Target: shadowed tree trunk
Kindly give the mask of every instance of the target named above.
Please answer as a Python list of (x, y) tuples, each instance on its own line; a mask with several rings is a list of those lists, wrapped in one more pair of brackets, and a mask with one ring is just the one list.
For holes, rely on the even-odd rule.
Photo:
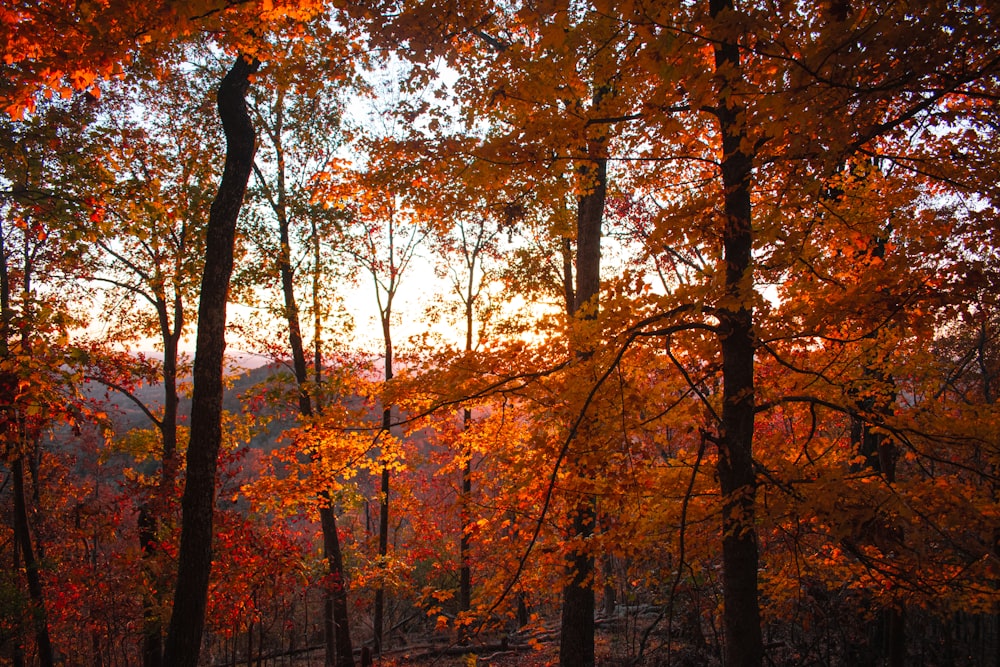
[[(380, 500), (378, 552), (380, 569), (385, 569), (388, 550), (389, 514), (390, 504), (390, 473), (388, 467), (384, 465), (381, 470), (380, 481)], [(374, 632), (374, 647), (377, 655), (381, 655), (383, 646), (385, 591), (384, 577), (380, 577), (375, 594), (373, 618)], [(385, 363), (385, 378), (387, 382), (393, 378), (392, 361), (392, 345), (388, 311), (383, 320)], [(383, 410), (382, 428), (385, 434), (389, 435), (392, 425), (392, 411), (390, 406)]]
[(179, 397), (177, 386), (179, 355), (179, 342), (185, 326), (183, 300), (179, 293), (175, 295), (172, 304), (168, 304), (166, 295), (161, 293), (156, 296), (156, 309), (163, 347), (162, 375), (164, 391), (163, 417), (153, 423), (161, 434), (162, 446), (161, 473), (157, 498), (139, 508), (139, 538), (144, 567), (156, 585), (156, 593), (143, 593), (143, 667), (161, 667), (163, 650), (163, 621), (158, 611), (162, 606), (162, 587), (165, 582), (159, 580), (155, 560), (159, 551), (158, 542), (159, 530), (170, 505), (177, 473), (177, 432)]
[[(896, 483), (896, 461), (898, 454), (896, 445), (892, 439), (874, 427), (864, 416), (869, 415), (878, 417), (890, 415), (895, 398), (895, 390), (892, 379), (881, 370), (876, 362), (867, 360), (862, 375), (879, 388), (871, 395), (857, 403), (858, 415), (851, 419), (851, 443), (864, 458), (864, 464), (855, 467), (859, 470), (866, 469), (881, 476), (885, 484), (892, 485)], [(870, 646), (868, 651), (871, 665), (884, 664), (888, 667), (904, 667), (906, 663), (905, 612), (904, 607), (888, 607), (880, 609), (869, 631)], [(883, 540), (903, 544), (903, 530), (886, 517), (878, 517), (869, 528)], [(873, 535), (858, 535), (859, 539), (871, 539)], [(875, 336), (865, 336), (869, 340)]]
[(200, 297), (193, 381), (190, 439), (187, 455), (187, 474), (182, 502), (182, 529), (173, 610), (165, 647), (164, 662), (172, 667), (197, 667), (202, 639), (212, 558), (213, 521), (217, 459), (222, 437), (221, 426), (226, 316), (226, 309), (232, 272), (236, 224), (253, 164), (255, 135), (245, 102), (250, 76), (257, 68), (257, 61), (250, 62), (240, 55), (221, 83), (217, 94), (218, 110), (227, 139), (226, 162), (218, 191), (212, 205), (207, 230), (204, 272)]
[[(715, 42), (714, 53), (719, 99), (715, 110), (722, 142), (721, 168), (724, 191), (722, 240), (725, 269), (724, 306), (718, 310), (723, 370), (723, 401), (721, 430), (718, 441), (718, 473), (723, 499), (723, 587), (726, 664), (732, 667), (760, 667), (763, 657), (757, 582), (758, 570), (757, 536), (754, 522), (756, 485), (752, 450), (754, 434), (754, 343), (751, 276), (753, 234), (750, 197), (752, 154), (748, 151), (745, 110), (732, 92), (742, 80), (739, 46), (731, 35), (724, 35)], [(715, 22), (722, 13), (733, 11), (731, 0), (710, 0), (710, 15)]]
[[(28, 510), (28, 500), (25, 487), (24, 461), (29, 443), (33, 449), (38, 441), (27, 432), (25, 420), (14, 405), (18, 381), (16, 375), (5, 375), (2, 379), (2, 388), (4, 395), (0, 399), (5, 415), (3, 430), (7, 432), (7, 438), (13, 441), (12, 446), (8, 446), (14, 457), (10, 464), (13, 483), (14, 511), (14, 543), (15, 557), (19, 552), (24, 568), (28, 589), (30, 614), (35, 636), (37, 658), (41, 667), (51, 667), (54, 663), (54, 655), (49, 633), (40, 568), (32, 541)], [(4, 242), (4, 234), (0, 228), (0, 356), (7, 358), (11, 352), (9, 345), (13, 331), (13, 311), (11, 301), (11, 277), (7, 266), (8, 252)], [(31, 289), (32, 261), (26, 248), (24, 254), (22, 290), (27, 299)], [(27, 330), (21, 330), (22, 353), (29, 352)], [(23, 659), (19, 646), (16, 657), (19, 662)], [(36, 498), (38, 490), (37, 484), (35, 488)]]
[(14, 482), (15, 520), (15, 532), (17, 547), (22, 555), (28, 587), (32, 620), (39, 663), (43, 667), (52, 667), (54, 660), (52, 647), (50, 641), (38, 560), (35, 556), (30, 533), (24, 484), (23, 454), (13, 462), (11, 474)]
[[(607, 188), (607, 162), (603, 140), (593, 140), (588, 147), (588, 154), (595, 158), (590, 164), (580, 170), (582, 177), (593, 179), (590, 192), (578, 199), (576, 253), (576, 287), (569, 317), (597, 318), (600, 286), (601, 233)], [(563, 590), (559, 659), (561, 667), (589, 667), (595, 664), (595, 598), (594, 587), (595, 561), (592, 553), (577, 552), (569, 555), (566, 567), (570, 582)], [(593, 534), (596, 518), (595, 499), (590, 496), (580, 496), (571, 511), (571, 534), (573, 538), (588, 538)], [(570, 296), (572, 281), (570, 275), (564, 275), (567, 304)], [(564, 256), (564, 271), (569, 265)]]

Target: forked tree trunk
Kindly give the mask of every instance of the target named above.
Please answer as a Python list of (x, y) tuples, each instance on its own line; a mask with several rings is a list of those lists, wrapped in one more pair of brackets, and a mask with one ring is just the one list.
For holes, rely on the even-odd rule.
[[(324, 491), (320, 494), (321, 504), (319, 510), (324, 552), (330, 580), (329, 586), (324, 592), (324, 632), (326, 664), (331, 667), (354, 667), (353, 650), (350, 635), (346, 587), (335, 512), (329, 494)], [(277, 200), (274, 204), (279, 226), (279, 263), (286, 321), (289, 332), (289, 341), (298, 393), (299, 412), (304, 418), (312, 417), (315, 412), (312, 399), (307, 389), (308, 372), (298, 307), (294, 289), (294, 274), (291, 261), (290, 223), (287, 213), (283, 150), (282, 145), (275, 145), (279, 159)], [(321, 379), (321, 355), (316, 353), (314, 374), (317, 388)], [(318, 344), (321, 328), (318, 315), (314, 333)], [(279, 127), (275, 135), (280, 141), (281, 131), (279, 114)], [(313, 289), (318, 289), (318, 284), (314, 276)], [(314, 270), (318, 272), (318, 256)], [(314, 307), (318, 303), (314, 295)]]
[[(472, 483), (472, 464), (473, 450), (471, 445), (467, 445), (464, 452), (465, 460), (462, 467), (460, 485), (460, 529), (459, 552), (460, 563), (459, 578), (459, 613), (467, 613), (471, 611), (472, 603), (472, 585), (471, 540), (466, 530), (471, 521)], [(480, 253), (484, 247), (483, 239), (485, 234), (485, 226), (471, 253), (471, 261), (467, 260), (469, 273), (463, 297), (465, 309), (465, 343), (464, 350), (468, 355), (473, 352), (475, 313), (475, 304), (478, 298), (475, 284), (475, 271), (477, 260), (481, 262)], [(471, 429), (473, 417), (472, 411), (467, 408), (462, 411), (462, 432)], [(460, 644), (467, 644), (469, 639), (466, 625), (459, 625), (458, 640)]]
[(245, 101), (250, 75), (257, 69), (257, 61), (249, 62), (241, 54), (220, 84), (217, 96), (219, 114), (227, 140), (226, 161), (220, 185), (211, 209), (207, 229), (204, 273), (201, 288), (193, 379), (193, 391), (185, 488), (182, 503), (181, 538), (173, 610), (165, 647), (164, 662), (172, 667), (197, 667), (203, 633), (212, 560), (213, 523), (217, 462), (222, 436), (223, 367), (225, 347), (226, 309), (232, 272), (236, 224), (252, 169), (255, 150), (255, 134)]
[[(748, 152), (745, 110), (733, 93), (742, 79), (739, 47), (731, 34), (718, 36), (713, 49), (720, 96), (715, 109), (722, 142), (722, 178), (724, 190), (723, 255), (726, 267), (724, 303), (718, 310), (723, 370), (723, 402), (718, 465), (720, 487), (723, 497), (723, 588), (726, 665), (730, 667), (759, 667), (764, 659), (758, 596), (758, 554), (755, 515), (756, 484), (752, 450), (754, 435), (754, 343), (751, 275), (753, 234), (750, 197), (752, 154)], [(732, 12), (732, 0), (710, 0), (710, 12), (713, 22), (724, 12)]]

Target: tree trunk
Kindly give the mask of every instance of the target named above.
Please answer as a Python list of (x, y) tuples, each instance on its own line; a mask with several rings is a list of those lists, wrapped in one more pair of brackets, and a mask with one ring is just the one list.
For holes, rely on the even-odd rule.
[(194, 369), (190, 435), (187, 453), (187, 474), (182, 504), (181, 539), (173, 610), (165, 647), (164, 662), (172, 667), (196, 667), (201, 646), (212, 557), (213, 519), (217, 462), (222, 435), (221, 428), (226, 311), (232, 269), (236, 224), (252, 168), (256, 137), (245, 103), (250, 74), (257, 69), (257, 62), (249, 62), (240, 54), (218, 89), (218, 109), (227, 140), (226, 162), (220, 186), (211, 208), (207, 231), (204, 272), (201, 289)]
[[(466, 613), (471, 610), (472, 592), (471, 561), (471, 543), (467, 531), (471, 518), (472, 466), (473, 447), (467, 445), (464, 452), (465, 460), (461, 470), (460, 513), (460, 535), (459, 546), (460, 550), (459, 593), (459, 613)], [(466, 333), (464, 350), (468, 354), (472, 354), (474, 337), (475, 273), (476, 260), (480, 247), (478, 243), (472, 254), (472, 260), (469, 266), (469, 275), (464, 296)], [(472, 411), (467, 408), (462, 411), (462, 431), (467, 431), (472, 425)], [(458, 640), (461, 645), (468, 644), (468, 635), (465, 625), (459, 625)]]
[[(887, 667), (904, 667), (906, 662), (905, 609), (900, 607), (887, 607), (879, 610), (875, 626), (869, 634), (873, 660), (880, 664), (884, 661)], [(852, 443), (865, 461), (865, 467), (874, 472), (880, 473), (888, 485), (896, 483), (896, 463), (897, 453), (895, 443), (860, 417), (854, 417), (851, 431)], [(858, 408), (863, 413), (891, 414), (893, 397), (884, 393), (881, 401), (870, 396), (859, 403)], [(903, 542), (903, 533), (901, 527), (888, 523), (888, 519), (877, 519), (872, 530), (882, 533), (886, 538)], [(884, 385), (890, 383), (891, 379), (869, 364), (864, 367), (864, 377), (875, 380)]]
[[(726, 665), (733, 667), (759, 667), (764, 659), (758, 596), (758, 554), (755, 515), (756, 484), (752, 450), (754, 434), (754, 343), (751, 276), (753, 236), (750, 195), (752, 156), (745, 147), (747, 143), (745, 110), (732, 93), (742, 79), (739, 46), (728, 34), (716, 40), (714, 57), (719, 93), (716, 111), (722, 143), (722, 177), (724, 192), (723, 252), (726, 267), (724, 301), (719, 310), (723, 372), (723, 401), (718, 470), (723, 502), (723, 588)], [(710, 11), (713, 21), (724, 11), (732, 11), (732, 0), (710, 0)]]
[[(388, 467), (383, 466), (380, 477), (380, 492), (379, 535), (378, 552), (380, 569), (385, 569), (388, 550), (388, 529), (390, 497), (390, 473)], [(373, 615), (374, 647), (377, 655), (381, 655), (383, 646), (383, 637), (385, 594), (384, 577), (380, 577), (375, 594)], [(390, 326), (391, 318), (391, 308), (387, 304), (382, 320), (385, 358), (384, 375), (386, 382), (393, 378), (393, 351)], [(387, 436), (392, 428), (392, 413), (391, 406), (386, 406), (383, 411), (382, 429)]]
[(174, 301), (173, 326), (172, 330), (168, 320), (166, 302), (158, 306), (161, 334), (164, 347), (163, 372), (164, 392), (163, 416), (160, 423), (162, 441), (161, 496), (160, 502), (165, 504), (159, 510), (165, 512), (177, 473), (177, 430), (179, 399), (177, 388), (177, 380), (179, 357), (178, 347), (184, 324), (183, 304), (179, 295)]
[[(603, 139), (589, 142), (588, 154), (594, 157), (592, 164), (580, 169), (581, 178), (593, 178), (590, 192), (578, 199), (576, 253), (576, 288), (570, 317), (597, 318), (600, 286), (601, 232), (607, 187), (607, 164)], [(595, 597), (594, 586), (595, 560), (593, 554), (580, 551), (569, 556), (567, 566), (570, 582), (563, 590), (559, 661), (562, 667), (589, 667), (595, 664)], [(585, 540), (592, 536), (596, 519), (595, 499), (588, 495), (580, 498), (572, 509), (571, 536)], [(585, 476), (589, 473), (579, 465), (571, 463), (576, 473)], [(567, 275), (563, 277), (565, 285), (572, 285), (571, 277)], [(581, 358), (590, 355), (585, 349), (577, 352)], [(564, 272), (569, 273), (570, 268), (566, 262)], [(567, 300), (571, 291), (566, 288)]]
[[(330, 496), (325, 491), (320, 494), (321, 505), (319, 509), (324, 550), (331, 582), (330, 587), (324, 590), (324, 624), (325, 658), (327, 666), (354, 667), (352, 642), (350, 636), (346, 586), (335, 513)], [(294, 292), (294, 274), (291, 263), (290, 224), (287, 214), (283, 151), (280, 144), (275, 146), (279, 156), (278, 183), (278, 197), (275, 209), (279, 225), (279, 262), (283, 295), (285, 303), (285, 316), (289, 331), (289, 342), (298, 392), (299, 414), (307, 418), (314, 414), (312, 400), (307, 389), (308, 370), (298, 308)], [(317, 388), (321, 379), (321, 356), (317, 347), (314, 370)], [(322, 331), (318, 313), (315, 326), (316, 346)], [(313, 290), (319, 289), (314, 275)], [(313, 271), (319, 272), (318, 260)], [(279, 126), (276, 136), (280, 138), (281, 130)], [(318, 306), (314, 293), (314, 307)]]
[[(39, 664), (43, 667), (51, 667), (54, 663), (53, 651), (49, 635), (43, 589), (38, 562), (32, 542), (25, 485), (24, 464), (29, 437), (25, 428), (25, 421), (15, 405), (17, 377), (12, 372), (0, 379), (4, 395), (0, 397), (0, 402), (6, 415), (5, 424), (1, 427), (8, 441), (6, 449), (15, 456), (10, 464), (13, 481), (14, 509), (14, 542), (15, 560), (19, 552), (22, 558), (27, 582)], [(11, 285), (3, 229), (0, 227), (0, 354), (5, 360), (10, 354), (9, 342), (13, 334), (12, 323)], [(31, 265), (30, 258), (25, 250), (23, 284), (24, 297), (30, 294)], [(27, 330), (21, 329), (22, 353), (30, 352)], [(23, 661), (22, 649), (18, 645), (15, 649), (15, 661)], [(37, 477), (34, 492), (37, 499), (38, 489)], [(37, 445), (37, 441), (32, 441), (32, 449)]]
[(49, 636), (42, 584), (39, 569), (39, 564), (35, 556), (30, 533), (24, 479), (23, 455), (19, 455), (12, 464), (11, 472), (14, 484), (14, 500), (15, 538), (23, 560), (29, 593), (31, 612), (39, 663), (43, 667), (52, 667), (54, 663), (53, 650)]
[(157, 297), (156, 308), (164, 350), (163, 367), (164, 404), (162, 417), (156, 425), (160, 433), (162, 445), (161, 472), (157, 498), (139, 508), (138, 530), (143, 566), (154, 582), (156, 593), (144, 593), (142, 602), (143, 614), (143, 667), (161, 667), (163, 650), (163, 620), (157, 611), (162, 607), (162, 590), (164, 582), (156, 574), (159, 570), (155, 562), (159, 551), (157, 544), (159, 531), (170, 505), (177, 473), (177, 432), (179, 397), (177, 389), (179, 342), (184, 323), (183, 305), (180, 296), (175, 297), (173, 305), (173, 327), (166, 299), (162, 294)]
[[(379, 537), (378, 549), (379, 561), (379, 569), (384, 570), (386, 565), (388, 538), (389, 504), (390, 482), (390, 474), (387, 467), (383, 467), (380, 476), (380, 492)], [(373, 619), (374, 633), (374, 647), (377, 655), (381, 655), (383, 644), (384, 612), (385, 602), (384, 576), (379, 578), (375, 596)], [(386, 422), (391, 411), (385, 410)]]
[[(466, 531), (472, 518), (470, 508), (472, 485), (472, 467), (471, 460), (472, 452), (471, 447), (467, 447), (465, 453), (466, 459), (462, 468), (460, 503), (460, 537), (459, 612), (469, 612), (471, 608), (472, 590), (471, 567), (471, 546), (469, 537)], [(471, 410), (465, 409), (463, 413), (463, 430), (468, 429), (471, 423), (472, 415)], [(459, 643), (464, 644), (468, 642), (468, 637), (464, 626), (460, 626), (459, 635)]]
[(349, 628), (349, 613), (347, 593), (342, 556), (334, 511), (332, 507), (323, 506), (320, 510), (321, 527), (323, 535), (324, 556), (327, 560), (331, 580), (330, 584), (331, 588), (328, 593), (330, 610), (329, 615), (334, 636), (335, 658), (333, 664), (337, 667), (354, 667), (353, 648)]
[[(144, 591), (142, 598), (143, 622), (143, 641), (142, 650), (144, 667), (162, 667), (162, 622), (157, 610), (157, 594)], [(139, 508), (138, 521), (138, 533), (143, 563), (149, 577), (156, 570), (149, 565), (155, 557), (158, 521), (158, 512), (150, 508), (149, 504), (144, 504)]]

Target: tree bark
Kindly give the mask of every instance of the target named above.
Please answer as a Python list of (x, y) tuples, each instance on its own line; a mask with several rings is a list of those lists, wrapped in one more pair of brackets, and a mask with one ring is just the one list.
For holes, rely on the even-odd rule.
[(245, 96), (249, 86), (249, 76), (257, 69), (257, 61), (250, 62), (240, 55), (220, 85), (217, 96), (218, 110), (227, 139), (226, 162), (218, 191), (211, 208), (207, 230), (204, 272), (200, 295), (189, 444), (187, 452), (187, 474), (182, 502), (181, 539), (173, 610), (165, 647), (164, 663), (175, 667), (197, 667), (204, 625), (212, 557), (213, 520), (217, 461), (222, 435), (221, 428), (226, 312), (232, 270), (236, 224), (252, 168), (255, 149), (255, 132), (246, 108)]
[[(588, 153), (594, 158), (589, 165), (580, 169), (581, 177), (594, 179), (590, 191), (578, 199), (576, 253), (576, 285), (573, 306), (569, 316), (590, 319), (597, 317), (600, 282), (601, 232), (607, 187), (607, 164), (603, 139), (589, 142)], [(561, 667), (589, 667), (595, 664), (595, 597), (594, 586), (595, 560), (592, 553), (578, 551), (568, 557), (567, 572), (571, 581), (563, 589), (559, 660)], [(592, 536), (596, 520), (595, 498), (587, 495), (579, 498), (572, 511), (571, 537), (584, 540)], [(588, 471), (574, 464), (577, 472), (585, 476)], [(581, 350), (576, 354), (582, 358), (589, 355), (589, 351)], [(564, 276), (565, 284), (572, 284), (570, 276)]]
[[(721, 171), (724, 190), (723, 252), (726, 269), (724, 299), (717, 313), (720, 323), (723, 372), (723, 401), (718, 470), (723, 502), (723, 588), (726, 665), (733, 667), (760, 667), (764, 658), (758, 595), (758, 555), (755, 513), (756, 482), (753, 461), (754, 415), (754, 345), (752, 294), (752, 254), (753, 234), (750, 197), (752, 154), (748, 152), (745, 110), (733, 93), (742, 79), (739, 46), (730, 35), (720, 35), (715, 42), (714, 55), (719, 94), (716, 111), (722, 143)], [(732, 0), (710, 0), (710, 14), (714, 21), (722, 12), (732, 12)]]

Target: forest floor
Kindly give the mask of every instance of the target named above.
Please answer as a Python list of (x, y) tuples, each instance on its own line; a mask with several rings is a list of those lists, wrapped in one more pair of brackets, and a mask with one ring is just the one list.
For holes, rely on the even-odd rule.
[[(380, 659), (374, 659), (373, 667), (550, 667), (558, 664), (558, 637), (539, 637), (531, 645), (519, 644), (506, 647), (496, 645), (484, 646), (471, 646), (466, 653), (456, 646), (414, 646), (407, 649), (388, 650)], [(611, 658), (607, 637), (598, 634), (596, 650), (599, 664), (616, 664)], [(294, 662), (295, 667), (322, 667), (322, 652), (317, 652), (313, 655), (302, 656)]]
[[(546, 667), (558, 665), (559, 633), (554, 624), (538, 625), (528, 632), (499, 637), (484, 638), (465, 647), (449, 642), (440, 636), (409, 637), (409, 645), (389, 649), (380, 657), (373, 660), (372, 667)], [(595, 645), (596, 663), (608, 667), (632, 664), (638, 646), (635, 619), (627, 629), (619, 622), (599, 621), (596, 628)], [(288, 655), (266, 659), (262, 663), (253, 662), (259, 667), (322, 667), (324, 663), (322, 648), (314, 646), (294, 656)], [(361, 666), (361, 658), (355, 653), (355, 664)]]

